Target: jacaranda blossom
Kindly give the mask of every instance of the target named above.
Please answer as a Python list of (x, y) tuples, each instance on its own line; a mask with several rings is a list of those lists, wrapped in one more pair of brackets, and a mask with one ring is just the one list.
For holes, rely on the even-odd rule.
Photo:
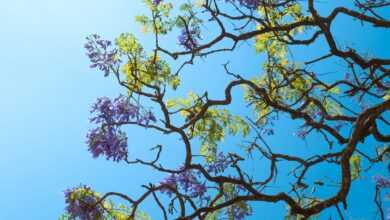
[(103, 209), (100, 205), (96, 204), (99, 199), (96, 193), (92, 191), (90, 187), (84, 185), (79, 187), (71, 189), (68, 189), (64, 191), (65, 196), (66, 208), (67, 213), (74, 219), (87, 220), (100, 220), (103, 214)]
[[(251, 9), (256, 9), (258, 8), (260, 4), (260, 0), (238, 0), (239, 3), (244, 6)], [(236, 2), (236, 0), (226, 0), (232, 2)]]
[(113, 100), (112, 100), (107, 97), (98, 98), (97, 102), (92, 107), (91, 113), (95, 115), (89, 120), (93, 123), (98, 125), (98, 127), (90, 130), (87, 136), (87, 142), (89, 150), (94, 158), (104, 155), (108, 160), (112, 160), (117, 162), (126, 159), (128, 146), (126, 133), (119, 128), (123, 125), (130, 123), (142, 125), (146, 127), (149, 126), (150, 121), (157, 122), (156, 118), (151, 111), (144, 111), (141, 107), (131, 103), (128, 97), (120, 96)]
[(378, 187), (383, 188), (389, 188), (390, 186), (390, 180), (383, 177), (384, 176), (377, 175), (373, 177), (374, 181)]
[(88, 151), (89, 149), (94, 159), (101, 155), (105, 155), (107, 160), (111, 159), (116, 162), (120, 161), (125, 159), (127, 155), (127, 147), (128, 147), (126, 134), (117, 128), (109, 125), (104, 127), (93, 129), (87, 134), (87, 143), (89, 147)]
[(207, 171), (216, 174), (221, 173), (228, 167), (231, 162), (231, 160), (222, 153), (219, 153), (216, 158), (216, 160), (211, 163), (206, 164), (206, 166), (205, 167)]
[(199, 45), (197, 40), (199, 37), (199, 31), (193, 30), (188, 30), (184, 28), (181, 31), (181, 33), (178, 38), (179, 44), (180, 45), (189, 50), (191, 50)]
[(199, 179), (199, 173), (196, 172), (192, 170), (186, 170), (182, 169), (183, 171), (177, 174), (172, 174), (165, 178), (160, 184), (162, 186), (167, 186), (160, 190), (162, 193), (166, 193), (169, 196), (173, 195), (172, 194), (172, 190), (169, 189), (171, 188), (175, 188), (180, 189), (190, 196), (193, 197), (201, 197), (205, 194), (207, 189), (205, 183), (201, 183)]
[(89, 58), (92, 64), (89, 66), (92, 68), (97, 68), (105, 73), (106, 74), (103, 75), (108, 76), (111, 70), (111, 68), (115, 67), (120, 61), (117, 57), (117, 50), (115, 49), (110, 49), (111, 45), (112, 45), (111, 41), (101, 39), (100, 35), (94, 34), (87, 37), (87, 42), (84, 46), (87, 51), (87, 55)]
[(156, 5), (160, 4), (161, 1), (162, 3), (162, 0), (153, 0), (153, 4)]

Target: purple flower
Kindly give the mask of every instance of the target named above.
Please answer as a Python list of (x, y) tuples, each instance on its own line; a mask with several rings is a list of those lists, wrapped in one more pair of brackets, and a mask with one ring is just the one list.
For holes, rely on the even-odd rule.
[(89, 187), (84, 185), (73, 189), (68, 189), (64, 191), (66, 206), (66, 211), (72, 218), (77, 219), (83, 220), (100, 219), (103, 213), (103, 210), (101, 206), (96, 204), (98, 200), (96, 193), (92, 191)]
[(127, 154), (127, 136), (123, 132), (116, 128), (108, 125), (108, 126), (100, 128), (92, 129), (87, 135), (87, 143), (89, 147), (88, 151), (89, 149), (94, 159), (101, 155), (105, 155), (107, 160), (111, 159), (116, 162), (118, 162), (126, 158)]
[(207, 187), (206, 187), (205, 183), (200, 184), (198, 183), (196, 184), (194, 184), (191, 189), (191, 195), (189, 196), (194, 197), (199, 197), (203, 196), (206, 192), (207, 191)]
[[(200, 173), (196, 171), (192, 170), (186, 170), (182, 167), (180, 167), (181, 172), (167, 176), (164, 180), (160, 182), (160, 185), (164, 187), (159, 191), (164, 193), (171, 197), (173, 193), (171, 189), (174, 188), (180, 189), (190, 196), (195, 198), (196, 197), (200, 198), (204, 200), (207, 200), (206, 194), (207, 188), (206, 184), (200, 180)], [(206, 170), (215, 174), (222, 172), (226, 169), (231, 162), (223, 153), (219, 153), (215, 161), (212, 163), (206, 165)]]
[(350, 77), (350, 73), (346, 72), (344, 76), (344, 79), (349, 81), (351, 76)]
[(228, 167), (231, 162), (231, 160), (222, 153), (219, 153), (215, 161), (206, 165), (206, 170), (215, 174), (221, 173)]
[(383, 177), (379, 175), (376, 175), (373, 177), (374, 181), (378, 187), (383, 188), (390, 188), (390, 180)]
[(175, 174), (171, 174), (163, 180), (160, 184), (162, 186), (161, 193), (165, 193), (166, 194), (170, 197), (172, 196), (172, 192), (173, 193), (171, 189), (177, 187), (176, 182), (176, 176)]
[(194, 29), (190, 30), (183, 28), (178, 38), (179, 44), (180, 45), (189, 50), (191, 50), (198, 46), (198, 42), (197, 40), (199, 37), (199, 31)]
[(240, 4), (241, 4), (249, 8), (255, 9), (258, 8), (259, 4), (260, 6), (260, 0), (239, 0)]
[(114, 100), (113, 105), (114, 113), (115, 117), (114, 117), (117, 123), (126, 123), (130, 121), (130, 119), (140, 118), (140, 109), (139, 107), (132, 104), (131, 104), (127, 98), (123, 96), (120, 96)]
[(130, 102), (129, 98), (122, 95), (113, 100), (106, 97), (98, 98), (96, 103), (92, 107), (91, 113), (95, 115), (89, 120), (94, 123), (100, 126), (91, 130), (87, 135), (87, 142), (89, 149), (95, 159), (101, 155), (105, 155), (108, 160), (112, 159), (114, 161), (118, 162), (125, 159), (127, 155), (127, 147), (128, 147), (126, 134), (120, 130), (120, 125), (131, 123), (136, 123), (147, 127), (150, 121), (156, 122), (157, 120), (151, 111), (141, 111), (141, 107), (135, 105)]
[(90, 121), (97, 124), (120, 125), (125, 124), (131, 122), (136, 122), (141, 125), (147, 125), (151, 121), (156, 122), (157, 120), (153, 113), (150, 111), (142, 111), (141, 107), (131, 103), (128, 97), (122, 95), (117, 98), (113, 100), (105, 97), (98, 98), (96, 103), (92, 107), (91, 113), (95, 113), (96, 116), (90, 119)]
[(157, 120), (153, 113), (150, 111), (146, 112), (142, 117), (139, 117), (138, 123), (140, 124), (144, 124), (145, 126), (149, 126), (150, 121), (155, 122), (157, 122)]
[(196, 177), (192, 171), (182, 171), (182, 172), (178, 174), (176, 179), (181, 187), (182, 187), (185, 192), (186, 192), (190, 191), (194, 184), (198, 184), (198, 181)]
[(116, 58), (117, 53), (117, 49), (113, 49), (109, 50), (109, 48), (112, 44), (110, 41), (101, 39), (100, 35), (95, 34), (87, 37), (87, 42), (84, 46), (84, 47), (87, 51), (87, 55), (89, 58), (92, 64), (89, 66), (92, 68), (97, 68), (105, 73), (106, 74), (103, 75), (108, 76), (111, 70), (111, 68), (118, 64), (120, 60)]
[[(258, 8), (260, 4), (260, 0), (238, 0), (239, 3), (244, 6), (251, 9), (256, 9)], [(225, 1), (236, 2), (236, 0), (235, 0), (227, 0)]]
[(160, 192), (164, 193), (171, 197), (172, 193), (173, 193), (171, 189), (169, 188), (177, 188), (182, 190), (190, 196), (192, 197), (196, 197), (203, 198), (203, 197), (207, 190), (205, 183), (201, 183), (198, 178), (199, 178), (199, 173), (197, 173), (191, 170), (182, 170), (180, 173), (176, 174), (172, 174), (167, 177), (162, 181), (160, 183), (161, 186), (166, 186), (161, 189)]
[(153, 3), (155, 5), (159, 5), (162, 1), (163, 0), (153, 0), (152, 4)]

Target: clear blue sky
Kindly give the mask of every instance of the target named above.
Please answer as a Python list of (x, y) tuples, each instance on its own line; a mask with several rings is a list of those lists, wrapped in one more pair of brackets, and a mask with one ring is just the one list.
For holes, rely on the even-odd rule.
[[(84, 183), (101, 192), (114, 191), (136, 194), (140, 189), (140, 185), (159, 178), (143, 168), (92, 159), (86, 148), (85, 135), (90, 126), (88, 122), (90, 105), (100, 96), (116, 96), (122, 92), (112, 79), (105, 78), (97, 71), (89, 69), (83, 47), (85, 36), (91, 33), (99, 33), (106, 38), (111, 39), (123, 32), (136, 32), (144, 44), (151, 43), (138, 32), (139, 28), (133, 21), (135, 15), (141, 13), (144, 9), (141, 0), (55, 0), (37, 0), (33, 1), (21, 0), (5, 0), (1, 2), (0, 25), (1, 29), (0, 42), (0, 96), (1, 100), (0, 117), (0, 147), (2, 154), (0, 161), (1, 180), (0, 185), (0, 220), (28, 219), (37, 220), (55, 220), (62, 212), (64, 207), (63, 194), (64, 189)], [(344, 38), (352, 36), (359, 48), (388, 58), (390, 54), (389, 32), (379, 31), (367, 38), (358, 26), (342, 20), (337, 31)], [(369, 176), (367, 181), (361, 181), (359, 187), (351, 192), (352, 209), (348, 213), (356, 219), (360, 216), (372, 217), (373, 208), (367, 208), (367, 195), (373, 187)], [(131, 146), (130, 153), (144, 155), (147, 149), (162, 141), (144, 129), (130, 128), (129, 135)], [(201, 78), (191, 78), (191, 84), (183, 85), (197, 90), (205, 86), (210, 86), (214, 92), (220, 81), (217, 76), (208, 74), (207, 83)], [(279, 219), (285, 211), (284, 205), (280, 204), (274, 213), (257, 205), (253, 219)], [(257, 65), (259, 57), (247, 62), (242, 68), (249, 70)], [(203, 66), (200, 70), (216, 68), (207, 63), (201, 62)], [(175, 137), (167, 137), (162, 143), (175, 143)], [(269, 140), (279, 144), (288, 143), (288, 137), (283, 140)], [(242, 53), (245, 57), (254, 50), (244, 48)], [(317, 54), (311, 51), (298, 51), (298, 57), (303, 54)], [(180, 150), (171, 153), (179, 154)], [(241, 68), (239, 64), (235, 64), (237, 68)], [(157, 211), (152, 207), (151, 212)]]

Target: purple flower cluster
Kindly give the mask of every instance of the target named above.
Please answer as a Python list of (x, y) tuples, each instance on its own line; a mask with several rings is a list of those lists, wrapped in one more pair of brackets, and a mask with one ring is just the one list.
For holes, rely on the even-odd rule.
[(95, 205), (98, 199), (93, 191), (87, 186), (81, 186), (77, 188), (68, 189), (64, 191), (65, 196), (66, 208), (67, 213), (73, 218), (71, 219), (89, 220), (94, 219), (98, 219), (102, 216), (103, 210), (99, 205)]
[(122, 95), (112, 100), (107, 97), (102, 97), (98, 98), (96, 102), (92, 107), (91, 113), (95, 113), (97, 115), (89, 120), (97, 124), (101, 124), (101, 123), (110, 125), (117, 124), (121, 124), (126, 123), (130, 121), (130, 119), (135, 119), (140, 122), (144, 119), (140, 115), (140, 109), (137, 105), (132, 104), (128, 98)]
[(127, 136), (122, 131), (117, 128), (113, 126), (108, 126), (100, 128), (92, 129), (87, 135), (87, 143), (89, 147), (88, 151), (89, 149), (94, 159), (101, 155), (105, 155), (107, 160), (111, 159), (116, 162), (118, 162), (126, 158), (127, 154)]
[[(159, 183), (161, 187), (160, 192), (166, 194), (170, 197), (174, 194), (174, 190), (184, 191), (188, 196), (195, 198), (200, 198), (201, 203), (206, 202), (210, 200), (210, 196), (205, 196), (207, 189), (205, 182), (202, 183), (200, 180), (200, 171), (186, 170), (182, 167), (180, 168), (181, 172), (167, 176), (164, 180)], [(241, 220), (245, 218), (245, 216), (251, 215), (251, 208), (244, 202), (240, 202), (242, 203), (235, 204), (226, 209), (226, 215), (235, 217), (233, 219)], [(231, 162), (229, 158), (220, 153), (214, 163), (208, 164), (205, 167), (208, 172), (211, 172), (216, 174), (225, 170)], [(246, 190), (242, 186), (233, 187), (233, 191), (224, 193), (225, 200), (235, 199), (233, 198)]]
[(115, 66), (116, 65), (120, 62), (116, 57), (117, 53), (117, 49), (109, 49), (112, 44), (111, 41), (101, 39), (100, 35), (94, 34), (87, 37), (87, 42), (84, 46), (87, 51), (87, 55), (89, 58), (92, 64), (89, 66), (92, 68), (97, 68), (105, 73), (104, 75), (107, 76), (109, 75), (111, 67)]
[(207, 188), (205, 184), (206, 183), (201, 183), (199, 180), (199, 173), (195, 172), (191, 170), (183, 170), (183, 171), (177, 174), (172, 174), (165, 178), (160, 184), (160, 185), (164, 187), (160, 190), (162, 193), (166, 193), (169, 196), (171, 196), (173, 192), (172, 192), (171, 188), (176, 188), (178, 187), (186, 193), (187, 193), (192, 197), (203, 197), (203, 196), (206, 192)]
[[(251, 215), (252, 211), (250, 206), (245, 202), (240, 202), (234, 204), (228, 208), (226, 210), (226, 215), (229, 216), (233, 215), (233, 219), (237, 220), (241, 220), (245, 218), (245, 216), (247, 216)], [(226, 201), (234, 199), (236, 196), (243, 192), (245, 192), (245, 190), (242, 186), (238, 185), (239, 186), (235, 186), (231, 192), (228, 192), (224, 194), (225, 199)]]
[(378, 187), (383, 188), (390, 188), (390, 180), (383, 177), (379, 175), (376, 175), (373, 177), (374, 181)]
[(198, 46), (198, 40), (197, 40), (199, 37), (199, 31), (198, 31), (194, 29), (190, 30), (191, 29), (187, 30), (186, 28), (181, 29), (181, 33), (178, 37), (179, 45), (183, 46), (185, 49), (190, 50)]
[(256, 9), (258, 8), (260, 4), (260, 0), (239, 0), (240, 4), (241, 4), (250, 8)]
[(161, 1), (162, 3), (162, 0), (161, 0), (153, 0), (152, 4), (153, 3), (155, 5), (159, 5)]
[(222, 153), (222, 152), (218, 154), (216, 159), (214, 162), (210, 163), (205, 166), (207, 171), (211, 173), (212, 173), (216, 174), (224, 172), (224, 170), (228, 167), (231, 162), (231, 160), (227, 157)]
[[(165, 178), (159, 185), (165, 186), (160, 191), (166, 194), (171, 197), (172, 193), (173, 193), (171, 189), (177, 189), (178, 187), (186, 193), (188, 193), (192, 197), (203, 197), (207, 199), (204, 195), (207, 189), (206, 185), (199, 180), (200, 172), (196, 172), (192, 170), (185, 170), (183, 167), (179, 168), (183, 171), (177, 174), (172, 174)], [(218, 153), (216, 160), (212, 163), (208, 163), (205, 168), (208, 172), (216, 174), (221, 173), (228, 167), (231, 162), (231, 160), (222, 153)]]
[[(260, 0), (238, 0), (238, 2), (242, 5), (248, 8), (252, 9), (256, 9), (258, 8), (260, 4)], [(237, 0), (226, 0), (232, 2), (236, 2)]]
[(176, 189), (177, 187), (176, 175), (172, 174), (171, 174), (162, 181), (161, 180), (160, 184), (163, 188), (159, 191), (162, 193), (166, 194), (170, 197), (171, 197), (173, 192), (172, 189)]
[(91, 118), (91, 122), (99, 125), (99, 127), (91, 130), (87, 135), (87, 142), (89, 149), (95, 159), (101, 155), (105, 155), (108, 160), (111, 159), (117, 162), (126, 158), (127, 154), (127, 137), (125, 133), (120, 130), (120, 125), (132, 122), (142, 125), (147, 126), (151, 121), (156, 122), (155, 116), (149, 111), (142, 113), (140, 107), (132, 104), (128, 98), (124, 96), (120, 96), (113, 101), (106, 97), (98, 98), (97, 102), (93, 106), (91, 112), (95, 114), (95, 117)]

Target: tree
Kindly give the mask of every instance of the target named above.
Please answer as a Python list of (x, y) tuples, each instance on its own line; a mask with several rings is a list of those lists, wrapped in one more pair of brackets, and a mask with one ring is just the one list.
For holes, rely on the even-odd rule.
[[(286, 219), (314, 219), (330, 207), (337, 214), (337, 218), (344, 219), (342, 209), (348, 209), (348, 197), (354, 181), (359, 181), (364, 174), (369, 175), (372, 167), (386, 163), (390, 150), (387, 144), (390, 140), (388, 115), (390, 107), (389, 59), (365, 54), (350, 46), (341, 47), (334, 31), (335, 21), (341, 17), (360, 22), (368, 37), (374, 29), (388, 30), (390, 23), (384, 16), (385, 10), (390, 3), (383, 0), (357, 0), (341, 3), (328, 11), (322, 8), (314, 0), (210, 0), (186, 1), (180, 4), (175, 1), (161, 0), (144, 0), (151, 14), (136, 17), (143, 30), (153, 36), (154, 48), (147, 52), (132, 33), (123, 33), (115, 40), (115, 45), (95, 34), (88, 37), (85, 47), (93, 67), (103, 71), (105, 76), (115, 77), (119, 85), (128, 92), (113, 100), (107, 97), (99, 98), (92, 109), (93, 117), (90, 121), (97, 126), (87, 134), (88, 148), (94, 158), (104, 156), (109, 160), (147, 166), (167, 176), (163, 181), (144, 185), (145, 192), (136, 198), (117, 192), (111, 192), (100, 195), (87, 186), (81, 186), (65, 191), (67, 213), (62, 219), (149, 219), (148, 215), (141, 211), (139, 207), (147, 198), (152, 198), (161, 210), (161, 219), (243, 219), (252, 213), (252, 205), (258, 202), (269, 203), (281, 202), (287, 205)], [(206, 90), (202, 95), (191, 91), (187, 97), (172, 98), (181, 85), (186, 67), (199, 64), (201, 59), (206, 62), (213, 56), (235, 54), (243, 44), (254, 45), (262, 67), (249, 74), (233, 68), (233, 60), (227, 60), (221, 68), (230, 82), (222, 89), (224, 97), (214, 98)], [(180, 146), (169, 147), (158, 145), (152, 149), (155, 155), (153, 160), (135, 159), (127, 151), (128, 141), (126, 132), (122, 128), (126, 125), (140, 126), (165, 135), (179, 135)], [(377, 190), (371, 202), (377, 206), (379, 219), (385, 219), (380, 190), (390, 187), (390, 182), (386, 177), (379, 175), (374, 178), (373, 187)], [(175, 151), (175, 148), (184, 148), (182, 166), (173, 168), (160, 163), (163, 151)], [(293, 59), (294, 52), (320, 44), (319, 56), (314, 58), (308, 55), (301, 60)], [(268, 143), (275, 135), (304, 141), (291, 141), (292, 145), (300, 144), (305, 146), (287, 146), (281, 148)], [(167, 49), (164, 45), (164, 40), (177, 35), (180, 48)], [(233, 102), (249, 107), (251, 114), (242, 111), (237, 114), (230, 108)], [(331, 75), (321, 72), (322, 67), (336, 63), (339, 70)], [(233, 136), (242, 142), (234, 147), (226, 147), (222, 141)], [(300, 126), (293, 134), (284, 131), (279, 124)], [(117, 205), (110, 200), (114, 196), (126, 201), (127, 205)], [(332, 178), (323, 175), (320, 169), (332, 169)], [(256, 169), (249, 169), (248, 163), (257, 164)], [(332, 189), (323, 193), (326, 186)]]

